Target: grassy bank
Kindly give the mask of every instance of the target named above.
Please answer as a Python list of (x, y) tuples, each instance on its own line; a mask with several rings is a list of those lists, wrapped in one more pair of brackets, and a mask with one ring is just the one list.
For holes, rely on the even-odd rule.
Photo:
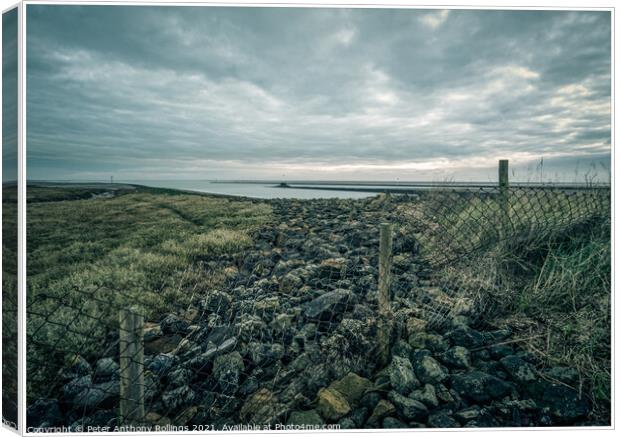
[[(223, 255), (232, 256), (252, 244), (251, 231), (271, 218), (271, 209), (266, 203), (212, 197), (141, 187), (110, 192), (109, 189), (29, 187), (27, 212), (28, 276), (29, 393), (41, 392), (51, 377), (40, 372), (51, 370), (50, 362), (62, 363), (65, 358), (57, 351), (78, 350), (86, 357), (101, 355), (107, 336), (117, 322), (117, 308), (139, 305), (146, 311), (146, 320), (156, 319), (162, 314), (181, 310), (202, 293), (220, 285), (227, 273), (204, 265), (210, 260)], [(40, 367), (42, 360), (48, 364)]]
[(427, 196), (418, 208), (405, 207), (402, 212), (407, 218), (411, 231), (416, 233), (426, 260), (435, 267), (435, 278), (450, 294), (466, 296), (474, 301), (479, 322), (491, 326), (511, 328), (519, 344), (537, 356), (542, 366), (566, 366), (579, 371), (578, 383), (573, 388), (590, 399), (601, 417), (609, 417), (611, 371), (610, 354), (611, 240), (609, 191), (597, 190), (569, 193), (551, 190), (513, 190), (504, 204), (499, 196), (485, 195), (465, 196), (453, 193), (435, 193)]

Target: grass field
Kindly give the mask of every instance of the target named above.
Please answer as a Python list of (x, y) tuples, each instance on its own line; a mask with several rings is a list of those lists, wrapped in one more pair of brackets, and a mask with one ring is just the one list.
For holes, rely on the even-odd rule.
[[(37, 381), (44, 385), (49, 375), (40, 374), (39, 360), (62, 360), (66, 357), (56, 355), (55, 350), (75, 350), (78, 344), (84, 356), (101, 354), (102, 345), (94, 339), (105, 339), (109, 327), (114, 326), (119, 315), (109, 309), (137, 305), (146, 310), (146, 320), (157, 319), (160, 313), (169, 313), (187, 306), (190, 300), (204, 291), (217, 286), (226, 277), (223, 271), (208, 271), (201, 263), (220, 255), (237, 253), (252, 244), (251, 231), (270, 219), (271, 211), (268, 205), (258, 202), (211, 197), (150, 188), (122, 189), (115, 192), (113, 197), (92, 197), (105, 193), (107, 189), (29, 187), (27, 239), (28, 249), (28, 324), (31, 390), (38, 391)], [(44, 349), (44, 345), (54, 345), (53, 350)]]

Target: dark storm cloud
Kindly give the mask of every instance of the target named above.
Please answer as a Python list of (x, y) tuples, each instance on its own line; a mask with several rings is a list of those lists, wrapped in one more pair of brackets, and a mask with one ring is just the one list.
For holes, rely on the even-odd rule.
[(609, 12), (498, 11), (335, 9), (63, 6), (28, 6), (28, 143), (29, 175), (35, 178), (93, 178), (115, 173), (120, 178), (214, 178), (267, 177), (283, 173), (316, 178), (387, 178), (416, 179), (442, 171), (472, 178), (504, 156), (525, 164), (542, 157), (559, 162), (610, 159), (610, 16)]

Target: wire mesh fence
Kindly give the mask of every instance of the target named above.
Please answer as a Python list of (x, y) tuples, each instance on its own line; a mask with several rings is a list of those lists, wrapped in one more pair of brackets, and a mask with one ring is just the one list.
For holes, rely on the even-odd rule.
[[(383, 426), (373, 408), (385, 387), (377, 383), (391, 357), (382, 357), (382, 352), (426, 327), (442, 326), (463, 315), (484, 315), (489, 299), (477, 299), (476, 288), (499, 290), (501, 269), (489, 254), (496, 250), (514, 250), (520, 243), (598, 220), (610, 220), (610, 191), (608, 187), (577, 189), (488, 187), (472, 189), (460, 188), (422, 191), (408, 195), (384, 195), (364, 200), (270, 200), (274, 220), (254, 232), (251, 249), (210, 255), (185, 269), (190, 282), (196, 273), (219, 276), (219, 286), (184, 288), (187, 299), (167, 312), (149, 310), (154, 297), (117, 289), (113, 300), (103, 285), (76, 283), (61, 294), (29, 293), (27, 311), (28, 427), (68, 427), (72, 430), (115, 430), (116, 426), (157, 426), (159, 430), (207, 430), (283, 424), (316, 426), (348, 420), (347, 425), (354, 428)], [(392, 224), (388, 277), (380, 279), (380, 224)], [(350, 415), (352, 404), (368, 405), (365, 418)], [(387, 302), (381, 303), (381, 282), (388, 287)]]

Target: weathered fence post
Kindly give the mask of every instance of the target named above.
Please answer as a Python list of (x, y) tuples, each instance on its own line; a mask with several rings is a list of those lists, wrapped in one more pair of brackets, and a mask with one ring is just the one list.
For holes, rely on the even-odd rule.
[(509, 162), (507, 159), (499, 160), (499, 197), (500, 211), (501, 217), (500, 224), (501, 228), (507, 225), (510, 219), (509, 214), (510, 214), (509, 203)]
[(120, 329), (120, 417), (122, 425), (136, 424), (144, 420), (144, 361), (143, 330), (144, 320), (140, 309), (135, 308), (121, 310), (119, 315)]
[(391, 279), (392, 247), (392, 225), (387, 223), (381, 223), (380, 228), (379, 275), (378, 286), (378, 308), (379, 312), (378, 341), (380, 362), (385, 365), (389, 361), (390, 349), (391, 325), (390, 289)]

